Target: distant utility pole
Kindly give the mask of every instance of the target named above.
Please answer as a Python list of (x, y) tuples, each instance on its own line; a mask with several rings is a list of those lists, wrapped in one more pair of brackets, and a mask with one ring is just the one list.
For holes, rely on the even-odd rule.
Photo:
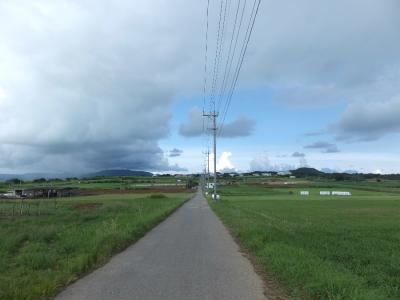
[(210, 170), (209, 169), (210, 160), (209, 162), (210, 151), (208, 146), (207, 151), (207, 189), (209, 185)]
[(208, 147), (207, 150), (202, 153), (207, 156), (206, 157), (205, 163), (206, 165), (204, 169), (204, 173), (205, 185), (207, 189), (209, 185), (209, 179), (210, 173), (209, 168), (210, 160), (209, 162), (210, 151)]
[(212, 119), (212, 127), (210, 128), (209, 129), (213, 131), (213, 137), (214, 143), (213, 147), (214, 157), (213, 156), (214, 162), (213, 160), (214, 168), (214, 201), (217, 201), (217, 179), (216, 160), (216, 144), (217, 126), (217, 122), (216, 120), (218, 116), (218, 113), (217, 113), (214, 108), (214, 111), (208, 113), (204, 113), (203, 111), (203, 116), (208, 117)]

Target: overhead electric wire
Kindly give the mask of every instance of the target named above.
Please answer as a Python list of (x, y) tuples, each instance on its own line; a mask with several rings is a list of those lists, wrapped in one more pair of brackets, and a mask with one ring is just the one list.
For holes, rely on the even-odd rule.
[[(203, 95), (203, 113), (204, 113), (206, 102), (206, 98), (207, 78), (207, 74), (208, 54), (208, 40), (209, 20), (209, 8), (210, 0), (207, 0), (206, 15), (206, 27), (205, 40), (205, 44), (204, 71), (204, 76)], [(204, 116), (203, 118), (203, 133), (206, 131), (205, 128)]]
[(215, 82), (216, 70), (218, 53), (219, 47), (220, 33), (222, 14), (223, 4), (223, 0), (221, 0), (220, 3), (219, 18), (218, 25), (217, 36), (215, 52), (213, 69), (213, 73), (211, 89), (210, 94), (210, 107), (211, 109), (212, 101), (212, 92), (214, 88)]
[(211, 107), (215, 112), (215, 93), (218, 80), (219, 68), (222, 52), (224, 38), (224, 34), (226, 17), (227, 6), (228, 0), (224, 1), (225, 0), (221, 0), (220, 13), (219, 15), (218, 30), (216, 48), (216, 52), (214, 61), (214, 65), (213, 80), (212, 84), (210, 102)]
[(219, 112), (222, 101), (222, 100), (225, 94), (225, 90), (229, 79), (232, 63), (235, 55), (238, 38), (240, 31), (244, 13), (247, 0), (244, 0), (244, 4), (243, 6), (241, 15), (238, 29), (233, 49), (233, 52), (232, 50), (232, 46), (235, 35), (238, 15), (240, 7), (241, 0), (239, 0), (238, 5), (236, 11), (232, 34), (229, 47), (227, 59), (225, 67), (224, 75), (219, 96), (217, 108), (217, 112), (218, 110)]
[[(234, 74), (234, 80), (231, 87), (227, 100), (223, 114), (222, 122), (221, 123), (218, 134), (220, 135), (223, 129), (224, 124), (225, 120), (232, 98), (233, 93), (236, 87), (237, 82), (239, 75), (244, 59), (250, 39), (254, 26), (256, 18), (258, 13), (261, 0), (255, 0), (252, 11), (251, 16), (249, 23), (249, 26), (251, 23), (250, 29), (248, 25), (246, 32), (244, 43), (242, 48), (241, 55), (239, 55), (239, 62), (237, 66), (236, 71)], [(255, 11), (254, 13), (254, 9), (255, 7)]]

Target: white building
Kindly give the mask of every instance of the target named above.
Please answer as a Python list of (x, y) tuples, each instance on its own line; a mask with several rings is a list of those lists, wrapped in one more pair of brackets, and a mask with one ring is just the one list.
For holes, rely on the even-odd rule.
[(332, 195), (341, 196), (351, 196), (351, 192), (343, 191), (332, 191)]
[(331, 195), (330, 191), (320, 191), (320, 195), (324, 196), (328, 196)]

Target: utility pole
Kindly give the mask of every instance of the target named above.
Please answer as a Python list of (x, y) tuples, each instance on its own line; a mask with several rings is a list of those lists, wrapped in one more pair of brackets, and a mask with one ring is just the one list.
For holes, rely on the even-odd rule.
[(207, 189), (209, 185), (210, 170), (209, 169), (210, 160), (209, 162), (210, 150), (208, 146), (207, 151)]
[(214, 111), (208, 113), (204, 113), (203, 111), (203, 116), (205, 116), (211, 118), (212, 118), (212, 128), (209, 129), (213, 131), (213, 132), (214, 146), (213, 144), (214, 160), (213, 162), (214, 166), (214, 201), (218, 201), (217, 198), (217, 179), (216, 160), (216, 145), (217, 125), (217, 121), (218, 113), (217, 113), (214, 108)]
[(205, 156), (206, 154), (206, 159), (204, 163), (206, 164), (205, 168), (204, 169), (204, 173), (205, 185), (206, 189), (208, 189), (209, 183), (209, 179), (210, 173), (209, 168), (210, 160), (209, 162), (210, 151), (208, 147), (206, 152), (205, 150), (203, 153)]

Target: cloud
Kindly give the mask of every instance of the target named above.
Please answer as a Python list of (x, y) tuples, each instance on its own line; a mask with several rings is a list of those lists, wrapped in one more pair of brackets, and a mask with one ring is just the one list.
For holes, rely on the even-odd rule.
[(316, 132), (308, 132), (303, 135), (309, 137), (320, 136), (326, 134), (326, 132), (324, 131), (318, 131)]
[(311, 144), (304, 146), (304, 148), (309, 149), (322, 149), (322, 152), (325, 153), (335, 153), (340, 152), (340, 151), (337, 146), (337, 145), (327, 142), (322, 141), (318, 141)]
[(126, 168), (152, 170), (176, 170), (181, 168), (168, 162), (158, 144), (159, 140), (168, 136), (171, 117), (171, 108), (177, 89), (193, 89), (192, 79), (188, 79), (182, 88), (178, 78), (195, 78), (190, 70), (197, 60), (188, 60), (185, 53), (191, 53), (197, 41), (187, 39), (193, 30), (181, 27), (190, 14), (194, 25), (198, 24), (193, 9), (186, 5), (180, 10), (165, 9), (171, 4), (156, 0), (151, 3), (144, 1), (132, 2), (123, 0), (113, 4), (112, 10), (107, 4), (92, 1), (62, 1), (23, 2), (0, 2), (0, 66), (0, 110), (2, 114), (0, 121), (0, 168), (5, 170), (84, 171), (106, 168)]
[[(196, 106), (189, 111), (188, 120), (180, 125), (179, 132), (182, 136), (189, 137), (196, 137), (200, 136), (205, 133), (206, 130), (209, 130), (210, 126), (211, 126), (207, 119), (203, 117), (203, 113), (201, 109)], [(255, 124), (254, 120), (247, 118), (242, 116), (231, 122), (226, 123), (222, 126), (222, 130), (220, 132), (220, 137), (224, 138), (228, 138), (245, 137), (251, 135), (254, 129)], [(221, 128), (221, 124), (217, 127)]]
[(296, 158), (303, 157), (303, 159), (306, 155), (304, 153), (298, 152), (297, 151), (293, 153), (292, 156), (293, 157), (298, 157)]
[(363, 103), (364, 102), (358, 102), (350, 105), (343, 114), (337, 123), (330, 127), (331, 132), (335, 134), (338, 140), (357, 141), (370, 141), (379, 139), (386, 135), (396, 133), (400, 133), (400, 96), (399, 96), (388, 101)]
[(232, 156), (232, 153), (227, 151), (224, 151), (221, 155), (218, 161), (217, 166), (217, 170), (221, 172), (227, 173), (236, 171), (236, 169), (231, 161), (230, 157)]
[(183, 150), (175, 148), (171, 150), (170, 149), (168, 156), (171, 157), (178, 157), (182, 155), (183, 151)]
[[(217, 160), (217, 164), (216, 168), (218, 172), (228, 173), (231, 172), (236, 172), (237, 170), (231, 160), (232, 153), (228, 151), (223, 151), (221, 155)], [(214, 172), (214, 166), (213, 157), (214, 159), (213, 153), (210, 153), (209, 165), (209, 169), (211, 173)]]
[[(204, 28), (204, 3), (200, 1), (171, 0), (137, 1), (120, 0), (112, 5), (92, 0), (82, 1), (17, 1), (0, 1), (0, 95), (0, 145), (1, 165), (3, 169), (13, 169), (59, 171), (100, 169), (108, 166), (152, 169), (156, 168), (165, 169), (172, 168), (159, 146), (159, 141), (169, 135), (173, 101), (180, 95), (199, 95), (203, 74), (204, 40), (199, 38)], [(342, 101), (346, 103), (370, 103), (387, 101), (397, 95), (400, 78), (400, 40), (397, 35), (400, 24), (400, 3), (396, 0), (343, 0), (324, 2), (317, 0), (297, 1), (283, 0), (266, 2), (261, 6), (237, 86), (237, 90), (250, 87), (269, 88), (276, 100), (296, 105), (310, 104), (317, 105)], [(334, 132), (341, 139), (377, 139), (385, 133), (383, 128), (370, 135), (361, 134), (362, 129), (349, 125), (348, 117), (345, 113)], [(249, 119), (241, 118), (225, 125), (224, 137), (245, 136), (251, 134), (255, 123)], [(181, 125), (181, 134), (185, 136), (198, 136), (203, 129), (202, 122), (192, 121), (196, 126)], [(210, 6), (210, 42), (216, 36), (218, 2)], [(396, 132), (396, 126), (388, 124), (389, 132)], [(215, 53), (215, 45), (210, 45), (209, 53)], [(232, 26), (232, 18), (228, 18), (227, 27)], [(231, 105), (243, 105), (233, 101)]]
[(250, 136), (252, 133), (254, 129), (255, 125), (255, 121), (251, 119), (244, 117), (239, 117), (239, 118), (229, 123), (227, 123), (222, 127), (221, 132), (221, 137), (229, 138), (242, 137)]
[(206, 129), (207, 124), (206, 124), (204, 119), (202, 110), (201, 109), (197, 107), (193, 107), (189, 112), (188, 119), (186, 122), (181, 124), (179, 129), (179, 133), (183, 136), (188, 137), (196, 137), (202, 135)]
[[(370, 0), (332, 1), (327, 3), (316, 0), (298, 1), (282, 0), (284, 1), (271, 1), (261, 6), (260, 17), (257, 21), (252, 42), (257, 41), (257, 49), (251, 49), (249, 63), (244, 66), (244, 71), (253, 71), (253, 76), (262, 79), (274, 90), (277, 100), (300, 106), (305, 104), (318, 105), (343, 101), (354, 101), (362, 97), (374, 94), (380, 95), (388, 93), (381, 83), (397, 82), (399, 75), (391, 76), (392, 70), (399, 70), (400, 58), (397, 54), (400, 50), (400, 42), (397, 30), (400, 24), (400, 3), (395, 0), (380, 1)], [(282, 19), (291, 21), (282, 25)], [(283, 26), (276, 27), (275, 23)]]
[(253, 158), (250, 162), (250, 171), (286, 171), (295, 169), (295, 166), (293, 165), (282, 163), (276, 164), (272, 164), (269, 159), (268, 155), (265, 153)]

